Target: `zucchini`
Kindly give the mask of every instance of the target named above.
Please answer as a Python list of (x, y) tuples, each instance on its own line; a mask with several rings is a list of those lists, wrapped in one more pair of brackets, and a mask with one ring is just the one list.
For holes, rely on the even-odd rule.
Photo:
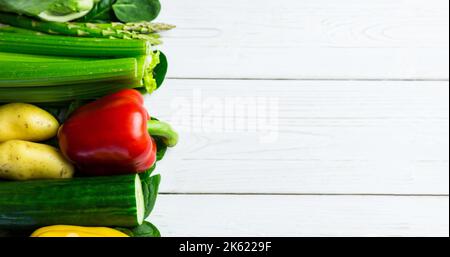
[(65, 224), (64, 225), (119, 227), (134, 227), (142, 224), (144, 220), (149, 197), (148, 193), (144, 193), (139, 175), (122, 176), (77, 178), (66, 180), (43, 180), (19, 182), (0, 182), (0, 229), (31, 229), (44, 226)]

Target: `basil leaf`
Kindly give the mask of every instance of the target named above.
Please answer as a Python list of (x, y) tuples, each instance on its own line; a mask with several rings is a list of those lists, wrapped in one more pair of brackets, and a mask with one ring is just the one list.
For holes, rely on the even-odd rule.
[(117, 18), (124, 23), (131, 22), (153, 21), (159, 14), (161, 9), (161, 5), (159, 0), (118, 0), (112, 6), (115, 14)]

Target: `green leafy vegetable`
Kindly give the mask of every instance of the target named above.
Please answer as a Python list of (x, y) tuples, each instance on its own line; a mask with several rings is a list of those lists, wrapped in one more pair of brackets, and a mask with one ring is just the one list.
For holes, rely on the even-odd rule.
[(18, 14), (23, 14), (40, 18), (44, 20), (63, 22), (73, 20), (81, 17), (87, 14), (94, 6), (94, 0), (0, 0), (0, 11), (11, 12)]
[(117, 0), (113, 5), (113, 9), (116, 16), (120, 21), (125, 22), (132, 22), (151, 21), (155, 19), (159, 14), (161, 9), (161, 5), (159, 0)]
[(77, 21), (82, 22), (106, 22), (116, 21), (112, 6), (114, 4), (115, 0), (100, 0), (88, 14)]
[(153, 75), (157, 85), (157, 88), (159, 88), (163, 83), (167, 74), (168, 67), (168, 63), (166, 55), (162, 52), (160, 50), (159, 55), (159, 63), (153, 70)]
[(168, 147), (164, 142), (163, 138), (159, 137), (154, 137), (155, 141), (156, 141), (157, 149), (157, 161), (161, 161), (164, 157), (167, 151)]
[(155, 205), (161, 179), (161, 175), (155, 175), (150, 177), (150, 175), (145, 174), (141, 174), (140, 176), (142, 184), (142, 188), (143, 192), (145, 209), (144, 218), (148, 217), (152, 211)]
[(144, 221), (144, 223), (134, 228), (114, 228), (126, 234), (131, 237), (161, 237), (160, 231), (151, 223), (146, 221)]
[(144, 222), (142, 225), (138, 226), (131, 230), (132, 236), (135, 237), (161, 237), (160, 231), (151, 223), (147, 222)]

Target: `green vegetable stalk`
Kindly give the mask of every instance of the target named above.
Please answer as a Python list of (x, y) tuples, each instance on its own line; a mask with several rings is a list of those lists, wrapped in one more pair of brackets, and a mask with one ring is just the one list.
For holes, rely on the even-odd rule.
[[(119, 39), (142, 39), (150, 41), (151, 44), (156, 45), (161, 44), (157, 32), (169, 30), (175, 27), (169, 24), (159, 23), (142, 22), (140, 23), (127, 23), (127, 24), (115, 22), (111, 23), (89, 23), (67, 22), (52, 22), (35, 20), (27, 17), (4, 13), (0, 13), (0, 23), (7, 24), (16, 27), (29, 30), (38, 31), (43, 33), (82, 37), (112, 38)], [(12, 29), (8, 29), (12, 32), (27, 33), (23, 31), (15, 31)], [(6, 27), (2, 30), (8, 30)]]
[(145, 56), (151, 54), (151, 46), (149, 42), (145, 40), (100, 39), (94, 38), (82, 38), (62, 36), (28, 34), (16, 33), (0, 32), (0, 52), (21, 53), (27, 54), (42, 55), (70, 56), (75, 57), (128, 57)]
[(160, 137), (166, 146), (170, 147), (175, 147), (178, 142), (178, 137), (179, 137), (176, 131), (167, 123), (155, 120), (151, 120), (147, 122), (147, 125), (149, 134), (155, 137)]
[(61, 63), (56, 62), (54, 63), (39, 62), (21, 63), (5, 61), (0, 61), (0, 88), (5, 87), (35, 87), (90, 83), (112, 81), (140, 81), (143, 76), (143, 68), (138, 67), (138, 63), (136, 58), (121, 58), (117, 59), (113, 59), (89, 61), (68, 61)]

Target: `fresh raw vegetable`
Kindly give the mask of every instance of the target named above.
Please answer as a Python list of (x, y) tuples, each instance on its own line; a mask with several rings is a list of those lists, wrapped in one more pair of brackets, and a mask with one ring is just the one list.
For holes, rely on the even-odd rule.
[(71, 57), (94, 57), (98, 58), (105, 57), (132, 57), (145, 56), (151, 54), (151, 46), (149, 42), (145, 40), (106, 39), (70, 37), (64, 36), (42, 35), (18, 33), (0, 32), (0, 52), (20, 53), (40, 55), (73, 56)]
[[(158, 32), (172, 29), (174, 26), (162, 23), (152, 23), (148, 22), (134, 23), (120, 23), (116, 22), (110, 23), (89, 23), (67, 22), (63, 23), (59, 22), (52, 22), (35, 20), (25, 16), (21, 16), (5, 13), (0, 13), (0, 23), (2, 23), (29, 30), (27, 34), (33, 34), (33, 31), (38, 31), (43, 33), (82, 37), (108, 38), (125, 39), (141, 39), (148, 40), (153, 45), (157, 45), (161, 43)], [(11, 27), (5, 27), (1, 30), (5, 31), (21, 33), (27, 33), (26, 31), (22, 30), (11, 29)]]
[[(165, 56), (160, 52), (153, 52), (147, 56), (141, 56), (136, 58), (102, 59), (67, 57), (31, 55), (27, 54), (4, 53), (0, 52), (0, 63), (9, 68), (0, 70), (0, 103), (5, 103), (18, 101), (32, 103), (42, 103), (65, 102), (76, 100), (92, 100), (110, 93), (127, 88), (142, 88), (144, 93), (151, 93), (162, 85), (168, 66)], [(116, 80), (109, 82), (104, 82), (112, 79)], [(126, 80), (122, 79), (128, 76)]]
[(150, 169), (143, 173), (139, 174), (140, 178), (142, 182), (143, 196), (144, 194), (145, 210), (144, 217), (148, 217), (152, 211), (155, 205), (157, 196), (158, 194), (161, 177), (160, 175), (156, 175), (152, 176), (153, 171), (157, 168), (155, 163)]
[(156, 163), (156, 144), (147, 131), (147, 122), (150, 118), (148, 113), (144, 106), (143, 98), (139, 91), (127, 89), (99, 99), (76, 110), (71, 116), (61, 127), (58, 134), (60, 148), (66, 157), (76, 164), (80, 171), (88, 175), (112, 175), (144, 172)]
[(106, 23), (110, 22), (117, 21), (115, 15), (113, 11), (112, 6), (116, 0), (98, 0), (93, 9), (86, 15), (77, 20), (77, 21), (82, 22), (91, 22)]
[(55, 225), (53, 226), (49, 226), (41, 228), (32, 233), (30, 237), (129, 237), (128, 235), (115, 229), (104, 227), (87, 227), (64, 225)]
[(149, 116), (143, 105), (142, 96), (135, 90), (123, 90), (79, 108), (66, 119), (59, 132), (59, 145), (64, 154), (77, 165), (80, 171), (88, 175), (110, 175), (126, 173), (139, 173), (151, 167), (156, 161), (161, 159), (167, 148), (175, 146), (178, 140), (178, 134), (166, 123), (155, 120), (148, 120)]
[(161, 9), (161, 5), (159, 0), (116, 0), (112, 7), (116, 16), (120, 21), (125, 22), (130, 22), (151, 21), (155, 19), (159, 14)]
[(75, 100), (91, 100), (112, 93), (116, 92), (119, 90), (127, 88), (133, 88), (140, 87), (140, 84), (130, 84), (130, 82), (124, 81), (116, 81), (114, 82), (106, 82), (90, 84), (85, 84), (69, 85), (49, 87), (34, 87), (12, 88), (4, 88), (0, 87), (0, 102), (10, 102), (18, 100), (31, 103), (66, 103)]
[(129, 229), (125, 228), (115, 228), (120, 231), (121, 231), (131, 237), (161, 237), (160, 231), (152, 224), (148, 222), (144, 222), (143, 224), (134, 228)]
[(22, 63), (37, 62), (58, 63), (75, 61), (90, 60), (96, 60), (93, 58), (87, 58), (65, 57), (54, 56), (36, 55), (26, 54), (14, 53), (0, 52), (0, 62), (15, 62)]
[[(156, 168), (156, 163), (163, 158), (168, 148), (177, 145), (178, 135), (169, 124), (150, 117), (144, 106), (143, 94), (153, 92), (161, 86), (166, 76), (168, 65), (166, 56), (152, 47), (161, 43), (159, 32), (172, 29), (172, 25), (150, 22), (157, 17), (161, 9), (160, 0), (0, 0), (0, 236), (65, 237), (160, 237), (160, 232), (152, 224), (144, 221), (151, 213), (155, 205), (161, 177), (152, 173)], [(73, 178), (76, 166), (82, 177)]]
[(151, 119), (147, 122), (147, 126), (149, 134), (155, 137), (160, 137), (164, 144), (168, 146), (169, 147), (173, 147), (177, 145), (178, 141), (178, 135), (168, 123), (163, 122), (156, 120)]
[[(11, 180), (24, 180), (47, 179), (63, 179), (73, 177), (74, 171), (74, 167), (62, 155), (58, 150), (53, 147), (43, 144), (34, 143), (20, 140), (10, 140), (0, 144), (0, 178)], [(4, 213), (0, 211), (0, 215)], [(5, 183), (1, 183), (0, 186), (1, 186)]]
[(89, 13), (94, 6), (94, 0), (0, 0), (0, 11), (12, 12), (18, 14), (24, 14), (41, 18), (42, 19), (50, 21), (57, 21), (61, 22), (73, 20), (81, 17)]
[(121, 58), (117, 59), (80, 61), (77, 60), (58, 63), (37, 62), (23, 63), (4, 61), (0, 61), (0, 87), (21, 87), (50, 86), (76, 84), (101, 82), (110, 81), (128, 81), (132, 84), (136, 84), (143, 79), (144, 65), (144, 61), (140, 62), (135, 58)]
[(81, 22), (115, 22), (119, 21), (124, 22), (140, 22), (144, 21), (148, 22), (153, 20), (160, 14), (161, 6), (159, 0), (38, 0), (0, 0), (0, 11), (8, 12), (18, 14), (24, 14), (47, 21), (64, 22), (71, 21), (77, 19)]
[(64, 180), (44, 180), (17, 182), (6, 182), (0, 183), (0, 228), (7, 229), (35, 229), (43, 226), (58, 225), (63, 224), (81, 226), (122, 227), (134, 227), (142, 224), (145, 216), (147, 201), (155, 198), (147, 195), (143, 191), (141, 180), (138, 175), (127, 175), (125, 176), (114, 176), (79, 178)]
[(0, 106), (0, 142), (16, 139), (37, 142), (47, 140), (57, 135), (59, 124), (55, 117), (44, 110), (33, 105), (21, 103), (13, 103)]
[[(145, 221), (140, 225), (133, 228), (127, 228), (119, 227), (111, 228), (114, 230), (122, 233), (129, 237), (161, 237), (161, 234), (157, 227), (149, 222)], [(27, 237), (35, 233), (37, 231), (30, 230), (12, 229), (14, 230), (8, 229), (0, 229), (0, 237)], [(61, 227), (61, 225), (57, 225), (53, 226), (46, 227), (44, 229), (57, 227)], [(97, 228), (95, 227), (81, 227), (84, 228)], [(73, 227), (66, 225), (62, 227)], [(102, 232), (102, 237), (107, 237), (103, 234)], [(72, 226), (77, 228), (79, 226)], [(111, 238), (111, 235), (107, 236)], [(104, 226), (100, 228), (105, 228)], [(75, 232), (78, 233), (78, 231)], [(52, 235), (55, 236), (57, 235)]]
[(161, 9), (161, 5), (159, 0), (100, 0), (89, 13), (85, 16), (79, 19), (79, 21), (88, 22), (116, 22), (114, 21), (130, 22), (151, 21), (155, 19), (158, 15)]
[[(17, 33), (27, 34), (36, 35), (43, 35), (44, 33), (39, 32), (31, 30), (15, 27), (7, 25), (1, 24), (0, 25), (0, 32)], [(0, 13), (0, 14), (4, 14), (2, 13)]]

